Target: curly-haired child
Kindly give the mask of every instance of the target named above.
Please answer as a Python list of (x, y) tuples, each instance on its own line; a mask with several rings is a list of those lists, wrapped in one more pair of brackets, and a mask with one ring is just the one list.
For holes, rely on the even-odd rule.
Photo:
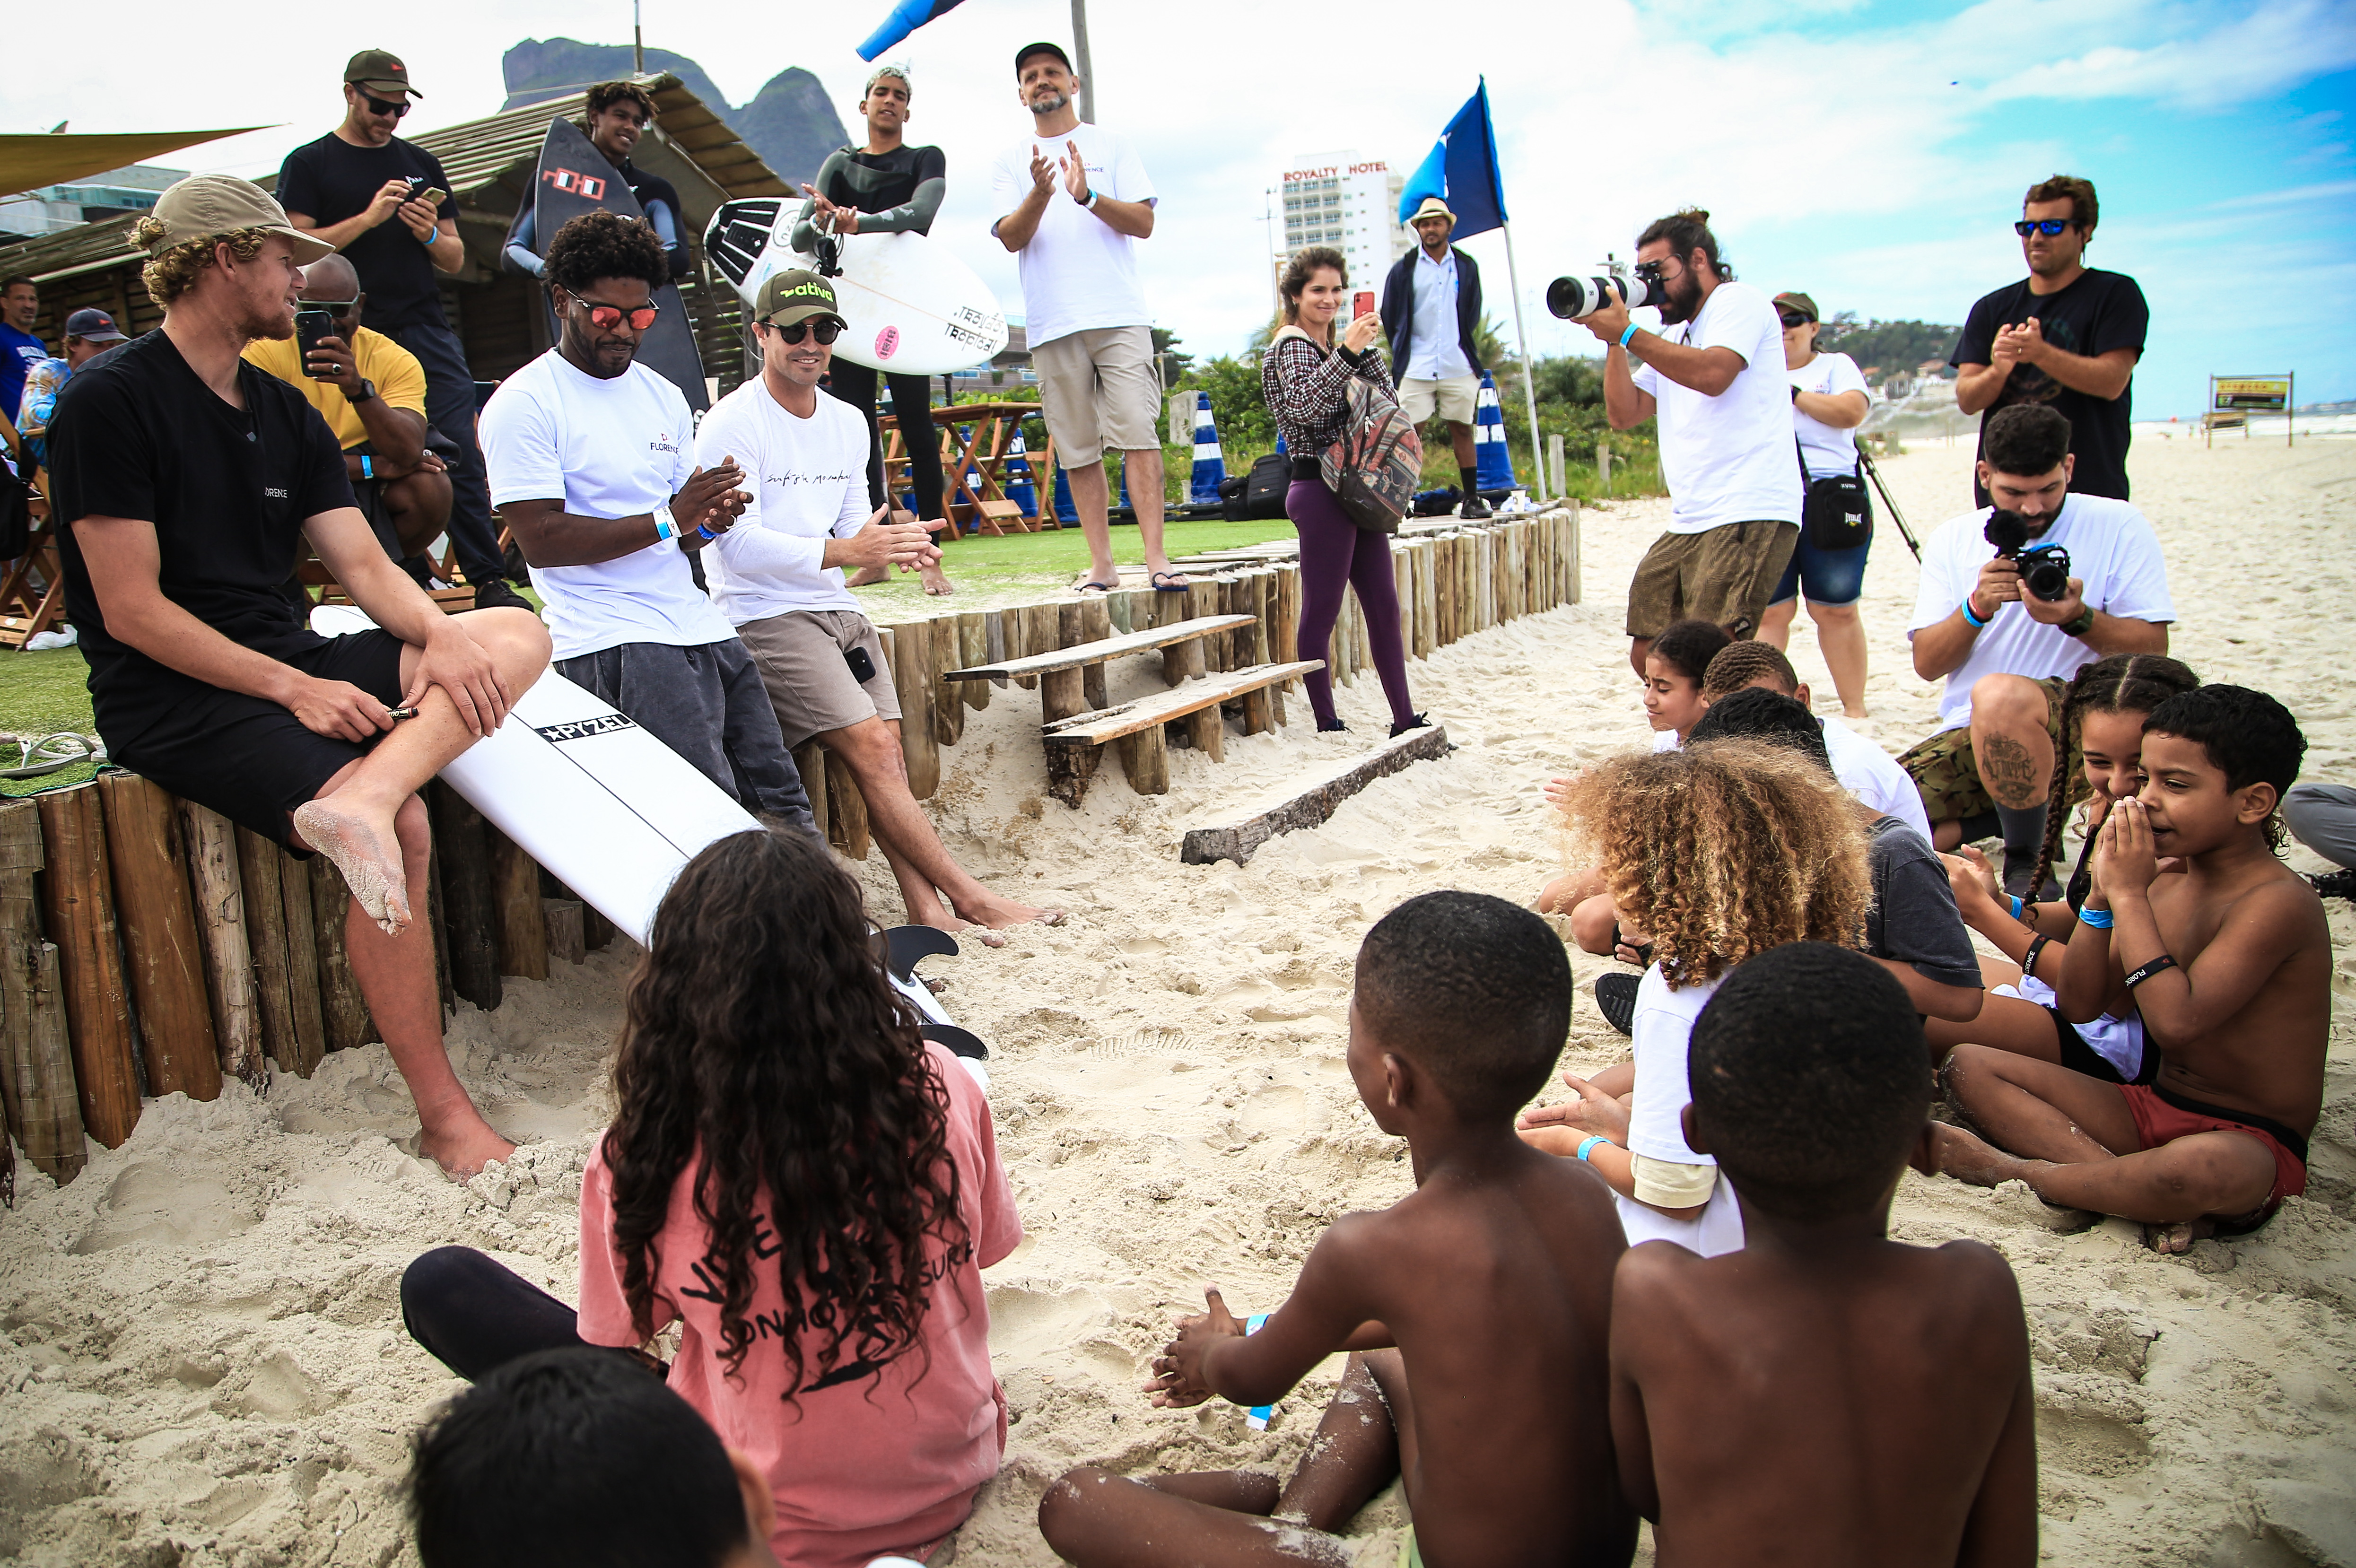
[(1673, 1239), (1707, 1257), (1743, 1245), (1740, 1208), (1710, 1157), (1687, 1146), (1679, 1119), (1687, 1102), (1686, 1046), (1693, 1023), (1725, 974), (1748, 958), (1786, 942), (1810, 940), (1856, 946), (1872, 899), (1865, 837), (1851, 801), (1826, 772), (1785, 748), (1755, 741), (1723, 741), (1676, 751), (1612, 758), (1572, 780), (1563, 797), (1576, 838), (1599, 851), (1606, 892), (1626, 917), (1649, 933), (1654, 955), (1634, 1001), (1633, 1072), (1613, 1071), (1592, 1083), (1565, 1072), (1576, 1102), (1523, 1113), (1524, 1137), (1543, 1149), (1588, 1161), (1615, 1191), (1628, 1240)]

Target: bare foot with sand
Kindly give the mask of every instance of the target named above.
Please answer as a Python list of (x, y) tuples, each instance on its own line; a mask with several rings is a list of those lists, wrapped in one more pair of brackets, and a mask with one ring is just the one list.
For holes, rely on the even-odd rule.
[(2205, 1218), (2169, 1223), (2147, 1223), (2142, 1226), (2142, 1237), (2146, 1245), (2153, 1252), (2168, 1255), (2188, 1253), (2195, 1242), (2214, 1236), (2216, 1226), (2214, 1221)]
[(418, 1154), (434, 1160), (446, 1175), (462, 1181), (480, 1173), (488, 1163), (506, 1160), (513, 1155), (517, 1146), (496, 1132), (477, 1115), (471, 1115), (459, 1125), (430, 1130), (422, 1127), (415, 1142)]
[[(958, 905), (956, 912), (964, 922), (996, 931), (1017, 925), (1034, 923), (1052, 927), (1064, 925), (1067, 918), (1066, 912), (1059, 909), (1043, 909), (1025, 905), (986, 893), (982, 899), (967, 901)], [(986, 945), (999, 945), (983, 938)]]
[(2051, 1162), (2024, 1160), (2004, 1153), (1972, 1132), (1948, 1123), (1933, 1122), (1930, 1127), (1931, 1148), (1928, 1163), (1931, 1169), (1976, 1186), (1993, 1188), (2008, 1179), (2025, 1179), (2030, 1171)]
[(328, 858), (369, 917), (390, 935), (398, 935), (412, 919), (405, 887), (405, 871), (396, 848), (399, 842), (389, 817), (380, 827), (355, 814), (340, 810), (325, 798), (300, 806), (293, 816), (294, 827), (308, 847)]

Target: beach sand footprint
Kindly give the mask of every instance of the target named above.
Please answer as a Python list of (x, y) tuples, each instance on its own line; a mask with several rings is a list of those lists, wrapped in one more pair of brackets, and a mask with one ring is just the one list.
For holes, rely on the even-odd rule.
[(239, 1234), (257, 1224), (260, 1215), (252, 1204), (218, 1183), (192, 1177), (162, 1162), (142, 1162), (129, 1167), (114, 1179), (94, 1224), (68, 1249), (72, 1254), (84, 1255), (135, 1244), (186, 1247), (207, 1245)]

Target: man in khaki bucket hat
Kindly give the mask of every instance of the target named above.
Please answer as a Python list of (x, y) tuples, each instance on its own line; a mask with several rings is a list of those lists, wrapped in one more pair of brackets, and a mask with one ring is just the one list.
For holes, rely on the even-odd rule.
[[(447, 616), (380, 547), (356, 503), (335, 432), (294, 388), (240, 357), (249, 341), (292, 336), (304, 263), (329, 251), (251, 181), (207, 174), (178, 182), (133, 229), (153, 254), (143, 273), (164, 325), (84, 367), (61, 392), (49, 431), (49, 465), (68, 605), (88, 663), (97, 726), (113, 762), (297, 852), (326, 854), (352, 892), (345, 936), (357, 983), (419, 1109), (422, 1151), (461, 1177), (513, 1151), (470, 1102), (443, 1048), (433, 933), (423, 920), (430, 837), (419, 786), (497, 726), (547, 667), (549, 636), (529, 609), (496, 608)], [(303, 538), (375, 627), (330, 638), (307, 628), (308, 600), (290, 589)]]

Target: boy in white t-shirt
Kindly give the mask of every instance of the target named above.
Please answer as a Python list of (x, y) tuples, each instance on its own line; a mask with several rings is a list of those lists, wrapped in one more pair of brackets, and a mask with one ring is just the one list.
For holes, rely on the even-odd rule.
[(553, 641), (553, 668), (612, 705), (692, 763), (747, 809), (815, 829), (810, 805), (746, 651), (728, 621), (694, 583), (689, 554), (724, 536), (746, 504), (741, 469), (729, 460), (697, 467), (691, 452), (693, 416), (673, 383), (634, 359), (657, 315), (652, 293), (669, 280), (662, 241), (643, 221), (598, 211), (568, 221), (548, 243), (543, 273), (561, 333), (559, 344), (508, 378), (484, 408), (480, 427), (492, 497), (531, 568)]
[(1187, 581), (1173, 569), (1162, 540), (1164, 465), (1157, 424), (1161, 400), (1148, 311), (1136, 275), (1135, 240), (1152, 236), (1157, 196), (1140, 159), (1125, 138), (1079, 120), (1074, 105), (1078, 80), (1064, 50), (1043, 41), (1017, 51), (1018, 94), (1033, 117), (1034, 133), (1000, 154), (991, 170), (991, 233), (1019, 259), (1029, 343), (1041, 389), (1042, 413), (1066, 474), (1091, 557), (1090, 571), (1076, 586), (1083, 592), (1108, 592), (1119, 585), (1108, 524), (1108, 487), (1101, 455), (1108, 447), (1119, 451), (1152, 585), (1161, 592), (1184, 592)]
[(2044, 897), (2043, 830), (2057, 780), (2077, 774), (2077, 761), (2066, 753), (2061, 714), (2069, 676), (2107, 654), (2167, 652), (2174, 612), (2157, 535), (2129, 503), (2066, 493), (2073, 460), (2067, 419), (2045, 404), (2020, 404), (2000, 411), (1987, 421), (1978, 475), (1999, 507), (2019, 515), (2032, 530), (2030, 547), (2060, 546), (2069, 556), (2069, 576), (2061, 598), (2047, 601), (2027, 591), (2020, 565), (1997, 554), (1985, 535), (1991, 511), (1970, 512), (1942, 526), (1924, 544), (1916, 609), (1909, 632), (1916, 674), (1924, 680), (1946, 679), (1940, 703), (1942, 730), (1901, 755), (1900, 762), (1917, 782), (1941, 850), (2001, 832), (2006, 852), (2005, 891), (2018, 897)]
[(1737, 639), (1752, 635), (1797, 542), (1803, 493), (1777, 312), (1759, 289), (1732, 282), (1703, 212), (1692, 209), (1655, 221), (1638, 238), (1637, 275), (1665, 291), (1660, 333), (1645, 330), (1616, 299), (1584, 321), (1606, 347), (1606, 411), (1613, 429), (1628, 429), (1657, 414), (1662, 472), (1672, 495), (1672, 521), (1641, 562), (1631, 584), (1627, 619), (1632, 665), (1642, 676), (1648, 644), (1666, 626), (1687, 617), (1717, 622)]
[(766, 280), (754, 306), (762, 371), (709, 411), (698, 437), (698, 453), (707, 462), (741, 461), (751, 493), (735, 525), (706, 549), (706, 566), (714, 602), (748, 651), (787, 748), (815, 739), (841, 758), (855, 777), (873, 834), (899, 881), (911, 923), (962, 933), (972, 923), (980, 941), (998, 946), (993, 929), (1058, 914), (994, 896), (950, 856), (911, 794), (899, 739), (901, 711), (880, 636), (859, 609), (844, 581), (844, 567), (922, 571), (941, 558), (921, 522), (893, 523), (886, 509), (868, 510), (866, 424), (856, 409), (819, 390), (843, 325), (830, 283), (816, 272), (792, 269)]

